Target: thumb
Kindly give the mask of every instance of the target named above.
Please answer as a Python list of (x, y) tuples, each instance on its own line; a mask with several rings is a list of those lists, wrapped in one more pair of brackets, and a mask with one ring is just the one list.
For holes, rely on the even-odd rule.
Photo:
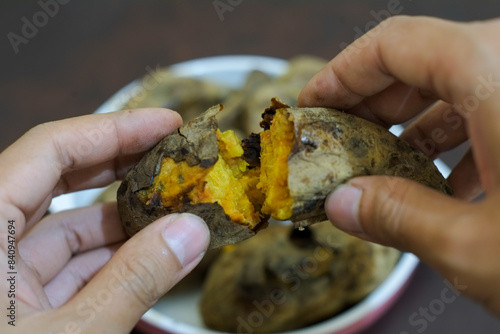
[(199, 217), (189, 214), (179, 214), (166, 216), (149, 225), (134, 236), (123, 245), (111, 259), (72, 301), (67, 305), (73, 313), (79, 316), (78, 323), (84, 328), (106, 328), (107, 333), (122, 333), (129, 332), (135, 325), (143, 314), (161, 297), (198, 264), (207, 248), (209, 243), (209, 231), (205, 223)]
[(414, 253), (423, 259), (432, 257), (434, 248), (439, 245), (450, 224), (455, 221), (454, 216), (459, 215), (464, 203), (457, 204), (457, 200), (428, 187), (403, 178), (383, 176), (356, 177), (346, 185), (340, 187), (327, 198), (325, 208), (328, 217), (339, 229), (364, 239)]

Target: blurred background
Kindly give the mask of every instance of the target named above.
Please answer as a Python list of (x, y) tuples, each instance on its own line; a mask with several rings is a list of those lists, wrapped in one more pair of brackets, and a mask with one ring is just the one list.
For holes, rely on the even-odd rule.
[[(0, 4), (0, 32), (3, 36), (0, 43), (1, 66), (0, 89), (1, 112), (0, 125), (0, 151), (6, 147), (30, 128), (39, 123), (91, 113), (116, 91), (133, 80), (148, 73), (148, 69), (164, 66), (195, 58), (231, 54), (265, 55), (287, 59), (302, 54), (308, 54), (330, 59), (375, 21), (379, 21), (392, 12), (407, 15), (429, 15), (463, 21), (486, 19), (500, 15), (500, 3), (496, 1), (411, 0), (355, 1), (220, 1), (231, 8), (224, 11), (216, 9), (217, 1), (97, 1), (59, 0), (57, 8), (45, 9), (43, 4), (54, 1), (25, 1), (2, 0)], [(413, 333), (423, 328), (410, 323), (410, 317), (436, 299), (447, 285), (434, 271), (424, 265), (420, 265), (408, 289), (391, 310), (365, 333)], [(438, 315), (428, 319), (425, 333), (500, 333), (500, 321), (463, 296), (459, 297)], [(458, 161), (461, 151), (446, 155), (443, 159), (452, 166)]]

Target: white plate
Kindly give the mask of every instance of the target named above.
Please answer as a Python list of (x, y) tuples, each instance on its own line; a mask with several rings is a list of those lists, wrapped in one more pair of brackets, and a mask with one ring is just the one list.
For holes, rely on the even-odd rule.
[[(319, 334), (323, 333), (334, 334), (356, 333), (367, 327), (380, 317), (397, 299), (408, 283), (418, 263), (418, 259), (413, 254), (404, 253), (394, 269), (384, 282), (367, 297), (349, 309), (321, 323), (290, 332), (296, 334)], [(253, 70), (260, 70), (272, 76), (277, 76), (285, 72), (287, 68), (287, 61), (280, 59), (258, 56), (221, 56), (191, 60), (171, 66), (172, 71), (180, 77), (192, 77), (207, 80), (234, 88), (241, 86), (245, 81), (247, 74)], [(221, 333), (204, 328), (198, 311), (199, 290), (191, 293), (162, 299), (142, 317), (139, 327), (146, 328), (157, 333), (193, 334), (193, 333), (208, 334)], [(93, 189), (56, 197), (51, 204), (50, 211), (55, 212), (91, 204), (103, 189)], [(95, 111), (98, 113), (105, 113), (121, 109), (127, 100), (135, 95), (140, 81), (134, 81), (120, 90)], [(440, 160), (435, 160), (436, 166), (446, 178), (451, 170)], [(397, 124), (390, 129), (394, 134), (399, 135), (403, 128)]]

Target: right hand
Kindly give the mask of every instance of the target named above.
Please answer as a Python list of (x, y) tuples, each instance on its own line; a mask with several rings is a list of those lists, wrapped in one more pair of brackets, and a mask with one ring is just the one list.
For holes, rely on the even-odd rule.
[[(441, 152), (449, 150), (469, 139), (472, 147), (448, 178), (455, 192), (454, 199), (411, 181), (383, 176), (371, 176), (355, 178), (331, 194), (326, 203), (327, 214), (334, 224), (345, 231), (365, 239), (412, 252), (436, 269), (450, 281), (460, 283), (462, 292), (476, 299), (500, 316), (500, 263), (497, 257), (500, 251), (500, 41), (497, 36), (500, 26), (500, 20), (468, 23), (458, 23), (426, 17), (391, 17), (349, 46), (327, 64), (304, 88), (299, 97), (299, 106), (317, 106), (343, 109), (388, 127), (409, 120), (430, 106), (419, 118), (406, 128), (401, 137), (434, 158)], [(484, 189), (487, 195), (481, 202), (471, 203)]]

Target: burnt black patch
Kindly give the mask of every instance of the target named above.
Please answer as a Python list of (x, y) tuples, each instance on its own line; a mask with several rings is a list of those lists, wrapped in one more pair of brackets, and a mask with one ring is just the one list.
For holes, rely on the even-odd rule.
[(262, 120), (259, 125), (262, 128), (265, 130), (269, 130), (271, 126), (271, 124), (275, 114), (276, 114), (276, 109), (269, 107), (262, 114)]
[(260, 123), (260, 127), (264, 129), (265, 130), (269, 130), (273, 119), (275, 114), (278, 109), (286, 108), (290, 108), (291, 107), (282, 102), (275, 97), (271, 98), (271, 103), (270, 107), (266, 108), (263, 114), (262, 115), (262, 119), (263, 119)]
[(261, 150), (260, 135), (253, 133), (246, 139), (242, 139), (242, 147), (244, 151), (243, 155), (243, 159), (252, 167), (256, 167), (260, 166), (260, 156)]

